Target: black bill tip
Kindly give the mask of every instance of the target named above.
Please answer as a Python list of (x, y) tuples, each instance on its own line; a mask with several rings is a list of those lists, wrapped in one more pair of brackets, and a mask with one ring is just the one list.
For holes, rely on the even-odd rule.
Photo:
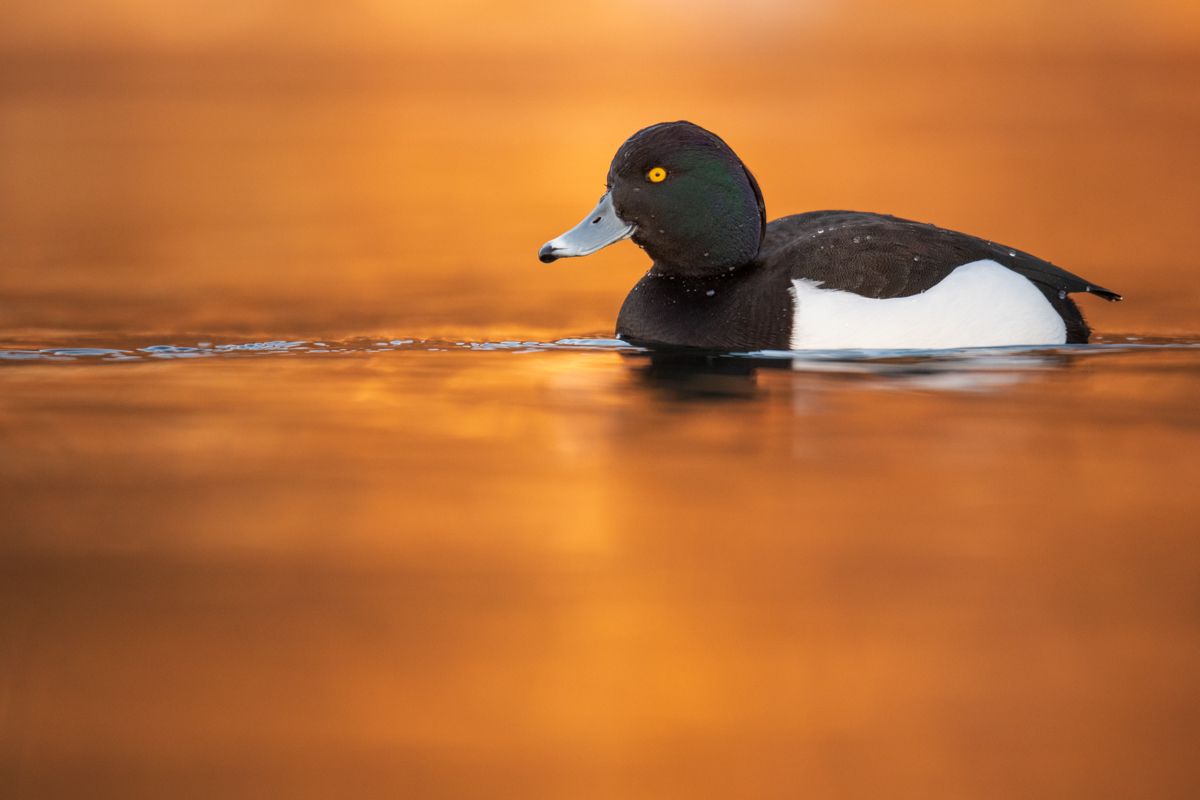
[(550, 244), (546, 244), (539, 250), (538, 257), (541, 262), (546, 263), (551, 263), (555, 261), (560, 257), (554, 253), (554, 249)]

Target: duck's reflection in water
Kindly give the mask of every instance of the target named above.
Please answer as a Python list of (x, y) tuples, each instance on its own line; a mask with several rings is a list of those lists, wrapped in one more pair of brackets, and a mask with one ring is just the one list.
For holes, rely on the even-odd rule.
[(760, 374), (793, 375), (793, 380), (771, 381), (773, 388), (781, 385), (798, 396), (809, 395), (824, 388), (846, 388), (848, 383), (865, 390), (884, 391), (981, 392), (997, 391), (1023, 383), (1051, 370), (1068, 367), (1075, 361), (1070, 353), (1059, 351), (1020, 352), (988, 350), (984, 351), (953, 351), (942, 354), (898, 354), (887, 356), (831, 353), (750, 355), (715, 354), (696, 351), (664, 351), (628, 354), (624, 357), (638, 383), (666, 400), (707, 402), (752, 400), (764, 393)]
[(638, 383), (667, 400), (674, 401), (733, 401), (754, 399), (759, 393), (758, 369), (760, 365), (752, 358), (736, 358), (721, 354), (707, 354), (699, 352), (679, 351), (629, 354), (624, 357)]

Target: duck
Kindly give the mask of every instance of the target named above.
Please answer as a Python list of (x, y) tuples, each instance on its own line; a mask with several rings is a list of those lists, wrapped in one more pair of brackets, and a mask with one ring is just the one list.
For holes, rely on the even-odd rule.
[(653, 260), (650, 268), (629, 292), (618, 314), (615, 335), (624, 342), (650, 348), (680, 348), (730, 352), (827, 349), (933, 349), (1087, 343), (1092, 333), (1071, 294), (1091, 294), (1113, 302), (1122, 296), (1022, 250), (960, 232), (884, 214), (838, 210), (811, 211), (768, 221), (762, 192), (753, 174), (721, 137), (689, 121), (658, 123), (637, 131), (619, 147), (610, 165), (603, 197), (578, 224), (539, 248), (541, 262), (588, 255), (629, 238)]

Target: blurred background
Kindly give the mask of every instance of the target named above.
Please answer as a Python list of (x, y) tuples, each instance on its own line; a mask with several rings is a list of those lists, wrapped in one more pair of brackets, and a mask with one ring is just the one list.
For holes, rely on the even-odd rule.
[(601, 3), (506, 2), (245, 2), (8, 0), (0, 17), (0, 322), (4, 328), (237, 332), (286, 336), (531, 329), (553, 332), (609, 331), (624, 294), (646, 265), (634, 247), (618, 247), (586, 261), (540, 266), (535, 249), (591, 208), (616, 147), (636, 129), (657, 121), (688, 118), (724, 136), (757, 174), (772, 217), (827, 207), (879, 211), (956, 228), (1026, 249), (1124, 293), (1132, 301), (1117, 307), (1082, 301), (1100, 329), (1169, 333), (1187, 329), (1200, 284), (1192, 239), (1200, 197), (1200, 9), (1185, 0), (997, 3), (749, 0), (740, 3), (611, 0)]
[[(1183, 1), (606, 0), (598, 3), (334, 0), (6, 0), (0, 7), (0, 797), (69, 797), (974, 798), (1197, 797), (1200, 793), (1200, 494), (1197, 335), (1200, 317), (1200, 3)], [(610, 334), (622, 298), (648, 265), (633, 245), (545, 267), (535, 252), (592, 208), (620, 142), (646, 124), (683, 117), (724, 136), (759, 178), (770, 217), (823, 208), (867, 209), (939, 224), (1026, 249), (1126, 295), (1125, 303), (1079, 302), (1110, 348), (957, 356), (673, 370), (610, 350), (472, 349), (470, 342)], [(136, 347), (319, 338), (355, 347), (169, 359)], [(46, 353), (37, 348), (82, 344), (125, 350)]]

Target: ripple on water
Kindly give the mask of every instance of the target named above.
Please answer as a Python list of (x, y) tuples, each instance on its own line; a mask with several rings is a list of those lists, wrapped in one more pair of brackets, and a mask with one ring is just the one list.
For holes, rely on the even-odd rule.
[(523, 340), (483, 341), (402, 338), (383, 341), (373, 339), (338, 341), (275, 340), (256, 342), (216, 344), (202, 341), (193, 345), (159, 344), (137, 347), (88, 347), (65, 345), (53, 347), (29, 348), (12, 347), (0, 349), (0, 362), (66, 362), (89, 361), (96, 362), (188, 359), (254, 355), (313, 355), (335, 353), (372, 353), (392, 351), (442, 352), (458, 350), (479, 351), (519, 351), (590, 350), (624, 352), (639, 350), (617, 339), (577, 337), (547, 342)]
[[(980, 373), (1020, 373), (1050, 368), (1058, 355), (1092, 356), (1139, 351), (1200, 349), (1200, 337), (1171, 338), (1125, 335), (1086, 345), (992, 347), (949, 350), (860, 350), (762, 351), (720, 354), (678, 353), (654, 353), (655, 357), (680, 355), (713, 364), (751, 361), (762, 366), (786, 368), (802, 372), (843, 373), (884, 376), (911, 373), (916, 367), (927, 377), (931, 388), (959, 388), (962, 374), (972, 373), (969, 388), (985, 388), (1010, 382), (1006, 378), (979, 379)], [(234, 343), (155, 344), (125, 347), (98, 347), (67, 343), (53, 347), (0, 349), (0, 364), (111, 363), (257, 357), (299, 357), (338, 354), (493, 352), (529, 354), (565, 351), (637, 354), (650, 352), (617, 339), (596, 337), (569, 337), (547, 342), (520, 339), (474, 341), (466, 339), (373, 338), (337, 341), (275, 340)]]

